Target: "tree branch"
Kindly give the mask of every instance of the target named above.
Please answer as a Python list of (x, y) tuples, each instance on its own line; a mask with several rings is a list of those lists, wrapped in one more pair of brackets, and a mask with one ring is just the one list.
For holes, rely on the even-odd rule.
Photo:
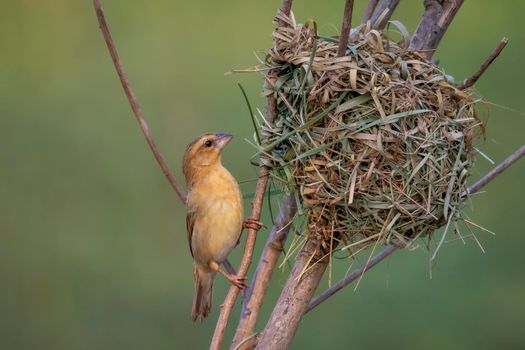
[(371, 17), (377, 5), (379, 0), (370, 0), (362, 16), (361, 20), (361, 24), (365, 24)]
[(463, 2), (463, 0), (424, 0), (425, 12), (411, 39), (410, 48), (417, 51), (423, 51), (427, 58), (432, 57), (443, 36)]
[[(283, 0), (283, 2), (281, 6), (280, 11), (281, 12), (288, 17), (290, 17), (291, 9), (293, 0)], [(282, 26), (286, 26), (286, 23), (284, 22), (279, 21), (279, 25)]]
[(130, 84), (122, 65), (111, 35), (103, 12), (100, 0), (93, 0), (93, 4), (95, 9), (100, 28), (102, 32), (111, 57), (125, 93), (136, 119), (153, 154), (163, 173), (183, 203), (185, 203), (186, 194), (184, 190), (177, 182), (170, 170), (165, 160), (162, 156), (154, 140), (148, 125), (143, 117), (140, 106)]
[(375, 29), (381, 30), (384, 29), (386, 25), (392, 16), (395, 10), (398, 5), (400, 0), (381, 0), (375, 8), (370, 20)]
[(475, 84), (501, 52), (506, 46), (508, 42), (508, 38), (502, 38), (497, 46), (490, 55), (480, 67), (474, 75), (458, 86), (458, 89), (463, 90), (471, 87)]
[(288, 349), (306, 308), (312, 297), (328, 265), (329, 260), (327, 255), (316, 261), (315, 255), (320, 250), (321, 239), (317, 237), (309, 239), (299, 254), (296, 260), (293, 268), (266, 326), (261, 335), (258, 343), (256, 349), (264, 350), (269, 349), (275, 350)]
[(254, 346), (255, 338), (252, 341), (246, 340), (254, 333), (256, 324), (263, 301), (274, 271), (282, 251), (294, 218), (296, 214), (297, 208), (295, 197), (291, 195), (287, 195), (284, 199), (275, 223), (269, 236), (259, 260), (256, 271), (244, 296), (240, 320), (236, 332), (233, 342), (233, 347), (240, 349), (249, 349)]
[(525, 144), (524, 144), (504, 160), (485, 175), (478, 180), (467, 189), (468, 194), (472, 194), (477, 192), (486, 185), (508, 168), (523, 156), (525, 155)]
[[(305, 312), (306, 313), (310, 311), (326, 300), (361, 276), (377, 264), (396, 251), (401, 246), (394, 244), (390, 244), (379, 253), (373, 257), (365, 264), (353, 271), (335, 284), (330, 288), (321, 293), (311, 300)], [(525, 145), (523, 145), (504, 160), (467, 189), (467, 194), (474, 194), (507, 169), (525, 154)]]
[(373, 267), (397, 250), (399, 246), (395, 244), (390, 244), (379, 253), (372, 257), (368, 262), (352, 272), (336, 283), (330, 288), (326, 290), (311, 300), (305, 312), (307, 313), (332, 296), (337, 292), (361, 276)]
[(342, 57), (346, 54), (351, 26), (352, 14), (353, 10), (353, 6), (354, 0), (346, 0), (345, 5), (344, 11), (343, 22), (341, 32), (339, 38), (339, 43), (337, 55), (338, 57)]

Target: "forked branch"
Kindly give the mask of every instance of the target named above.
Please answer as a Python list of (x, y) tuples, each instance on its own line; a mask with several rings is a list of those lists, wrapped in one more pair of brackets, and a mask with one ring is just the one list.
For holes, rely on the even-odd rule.
[(328, 265), (329, 260), (327, 255), (320, 258), (315, 255), (320, 251), (321, 239), (315, 237), (309, 239), (297, 257), (291, 272), (267, 324), (260, 337), (256, 349), (263, 350), (269, 349), (276, 350), (281, 350), (288, 349), (306, 309)]
[(267, 290), (270, 284), (272, 276), (284, 247), (285, 242), (296, 214), (297, 208), (295, 197), (291, 195), (287, 195), (284, 199), (279, 213), (259, 259), (257, 266), (256, 271), (244, 296), (243, 301), (240, 319), (233, 342), (234, 347), (239, 349), (249, 349), (253, 347), (255, 339), (251, 337), (254, 332), (259, 313)]

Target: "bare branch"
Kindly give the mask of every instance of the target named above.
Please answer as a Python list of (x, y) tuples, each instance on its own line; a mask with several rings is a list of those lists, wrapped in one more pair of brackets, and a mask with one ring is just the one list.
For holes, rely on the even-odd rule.
[[(330, 288), (321, 293), (311, 300), (305, 313), (310, 311), (361, 276), (377, 264), (396, 251), (401, 246), (394, 244), (390, 244), (379, 253), (370, 259), (368, 262), (352, 272), (336, 283)], [(523, 145), (489, 172), (473, 184), (467, 189), (468, 194), (472, 194), (478, 192), (483, 187), (507, 169), (525, 154), (525, 145)]]
[(291, 15), (290, 14), (293, 0), (283, 0), (283, 2), (281, 8), (281, 12), (287, 16)]
[(351, 26), (353, 7), (354, 0), (346, 0), (345, 4), (343, 22), (341, 32), (339, 38), (339, 43), (337, 55), (338, 57), (342, 57), (346, 54), (349, 37)]
[(371, 17), (379, 1), (380, 0), (370, 0), (369, 3), (362, 16), (361, 23), (361, 24), (365, 24)]
[(486, 185), (508, 168), (523, 156), (525, 155), (525, 145), (523, 145), (504, 160), (485, 175), (468, 188), (468, 194), (472, 194), (477, 192)]
[(365, 264), (353, 271), (342, 279), (336, 283), (330, 288), (326, 290), (311, 300), (305, 312), (306, 313), (310, 311), (352, 282), (357, 279), (373, 267), (397, 250), (399, 246), (394, 244), (390, 244), (379, 253), (373, 257)]
[[(287, 17), (290, 17), (291, 9), (293, 0), (283, 0), (283, 2), (281, 6), (280, 11), (281, 12)], [(282, 26), (286, 26), (286, 23), (284, 22), (280, 22), (279, 25)]]
[(392, 16), (395, 10), (398, 5), (400, 0), (381, 0), (375, 8), (373, 13), (370, 19), (372, 24), (375, 28), (380, 30), (384, 29), (386, 25)]
[(156, 160), (165, 176), (183, 203), (185, 203), (186, 194), (184, 190), (177, 182), (170, 170), (165, 160), (162, 156), (154, 140), (148, 125), (143, 117), (140, 106), (130, 84), (122, 65), (111, 35), (103, 12), (100, 0), (93, 0), (93, 4), (95, 9), (100, 28), (102, 32), (111, 57), (123, 88), (130, 105), (137, 121)]
[(297, 204), (294, 196), (287, 195), (284, 199), (275, 223), (269, 236), (259, 260), (256, 271), (244, 296), (240, 320), (233, 342), (233, 347), (240, 349), (251, 349), (254, 345), (255, 339), (246, 341), (254, 332), (259, 313), (268, 287), (290, 229), (297, 210)]
[[(239, 293), (239, 289), (232, 285), (222, 305), (221, 311), (218, 319), (213, 337), (210, 345), (210, 349), (215, 349), (219, 350), (223, 341), (224, 335), (230, 315), (237, 297)], [(269, 170), (268, 166), (260, 166), (259, 177), (256, 187), (254, 198), (252, 204), (252, 212), (250, 217), (259, 221), (260, 218), (264, 196), (268, 180)], [(245, 245), (244, 254), (239, 267), (238, 272), (238, 277), (245, 277), (251, 264), (257, 235), (257, 231), (249, 228)], [(275, 97), (272, 96), (268, 98), (267, 120), (272, 123), (276, 112), (276, 104)]]
[(326, 254), (322, 259), (314, 257), (320, 248), (321, 243), (320, 238), (310, 238), (302, 249), (297, 258), (287, 281), (266, 326), (261, 335), (256, 348), (262, 350), (269, 349), (276, 350), (283, 349), (288, 349), (306, 308), (312, 297), (328, 265), (329, 260)]
[(443, 36), (463, 2), (463, 0), (424, 0), (425, 12), (411, 40), (410, 47), (414, 50), (421, 51), (425, 51), (425, 55), (429, 58), (433, 55), (435, 50), (438, 46)]
[(508, 42), (508, 38), (502, 38), (497, 46), (490, 55), (480, 67), (477, 72), (458, 87), (458, 89), (463, 90), (471, 87), (475, 84), (501, 52), (506, 46)]

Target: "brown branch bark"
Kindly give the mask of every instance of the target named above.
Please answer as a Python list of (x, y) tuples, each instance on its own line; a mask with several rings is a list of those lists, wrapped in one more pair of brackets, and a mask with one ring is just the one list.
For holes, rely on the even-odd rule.
[[(376, 6), (372, 15), (370, 19), (372, 24), (376, 29), (380, 30), (384, 29), (386, 25), (392, 16), (395, 10), (398, 5), (400, 0), (381, 0)], [(381, 16), (387, 9), (388, 11), (385, 16), (381, 17)]]
[(509, 40), (505, 37), (502, 38), (497, 46), (490, 55), (484, 62), (473, 76), (467, 79), (465, 82), (458, 86), (458, 89), (463, 90), (472, 87), (479, 79), (493, 62), (497, 58), (501, 52), (506, 46)]
[[(352, 272), (336, 283), (330, 288), (321, 293), (311, 300), (305, 313), (310, 311), (358, 278), (369, 270), (397, 250), (400, 246), (395, 244), (391, 244), (386, 247), (379, 253), (373, 257), (368, 262)], [(490, 171), (472, 185), (468, 187), (467, 192), (469, 194), (474, 194), (507, 169), (524, 155), (525, 155), (525, 145), (523, 145)]]
[[(280, 11), (288, 17), (290, 16), (292, 4), (293, 0), (283, 0), (283, 2), (281, 6)], [(281, 26), (285, 26), (287, 24), (284, 22), (279, 22), (280, 27)]]
[(294, 196), (287, 195), (284, 199), (275, 223), (269, 236), (259, 260), (256, 271), (244, 296), (240, 319), (233, 342), (233, 347), (237, 349), (249, 349), (253, 347), (255, 343), (255, 339), (249, 339), (254, 332), (259, 314), (264, 298), (283, 248), (297, 210), (297, 204)]
[(361, 24), (365, 24), (371, 17), (379, 1), (380, 0), (370, 0), (362, 16), (361, 20)]
[(148, 125), (143, 117), (140, 106), (134, 93), (130, 83), (124, 70), (108, 27), (104, 14), (100, 0), (93, 0), (93, 4), (95, 9), (100, 28), (102, 32), (111, 57), (122, 86), (136, 119), (153, 154), (163, 173), (183, 203), (185, 203), (186, 194), (184, 190), (177, 182), (170, 170), (165, 160), (162, 156), (154, 140)]
[(269, 349), (275, 350), (288, 349), (305, 311), (328, 265), (329, 260), (327, 256), (317, 261), (312, 266), (312, 258), (318, 252), (320, 245), (320, 239), (310, 238), (307, 242), (299, 254), (293, 268), (267, 324), (259, 339), (256, 349), (264, 350)]
[(417, 51), (423, 51), (427, 58), (432, 57), (442, 38), (463, 2), (463, 0), (424, 0), (425, 11), (424, 14), (411, 40), (410, 48)]
[(352, 15), (353, 11), (353, 6), (354, 0), (346, 0), (345, 5), (344, 11), (343, 22), (341, 32), (339, 38), (339, 43), (337, 55), (338, 57), (342, 57), (346, 54), (349, 37), (350, 32), (351, 28)]

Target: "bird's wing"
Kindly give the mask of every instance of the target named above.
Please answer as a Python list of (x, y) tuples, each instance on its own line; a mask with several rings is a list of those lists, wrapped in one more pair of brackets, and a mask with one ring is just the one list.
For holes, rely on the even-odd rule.
[(187, 230), (188, 244), (189, 242), (190, 251), (193, 258), (192, 241), (193, 230), (194, 226), (195, 218), (194, 212), (188, 210), (186, 218)]

